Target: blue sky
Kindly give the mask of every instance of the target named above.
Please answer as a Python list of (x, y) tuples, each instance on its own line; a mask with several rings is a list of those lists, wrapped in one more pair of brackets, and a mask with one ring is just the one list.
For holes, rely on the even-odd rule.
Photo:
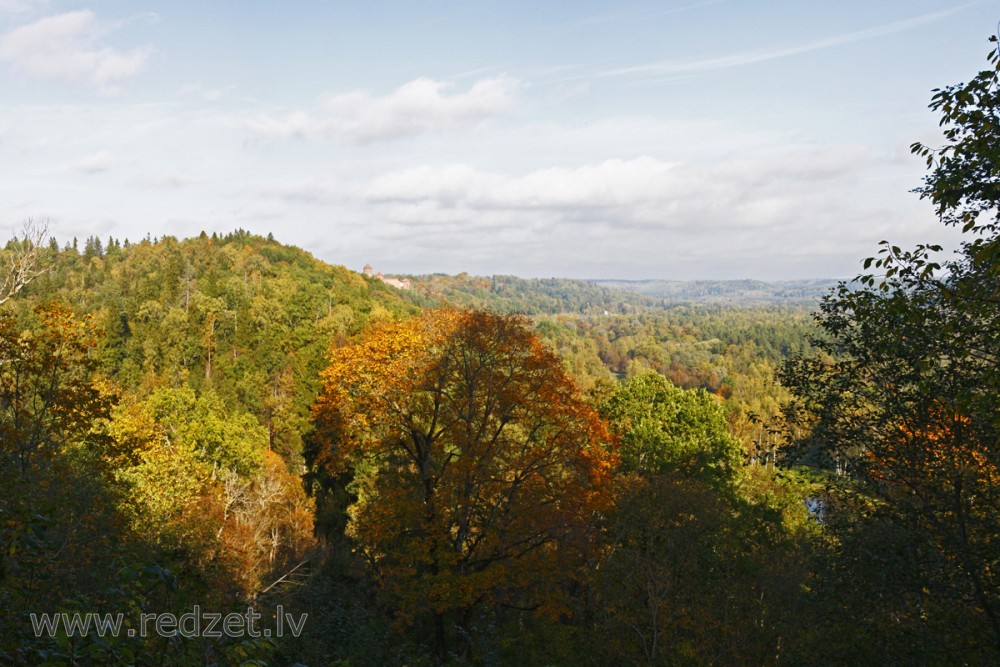
[(357, 269), (367, 261), (386, 273), (508, 273), (531, 277), (780, 279), (853, 276), (883, 238), (901, 245), (956, 239), (909, 190), (919, 185), (925, 168), (907, 149), (913, 141), (939, 142), (937, 119), (927, 108), (932, 88), (967, 80), (982, 68), (1000, 15), (995, 4), (918, 0), (877, 2), (630, 2), (266, 2), (63, 2), (56, 0), (0, 0), (0, 223), (13, 233), (25, 219), (47, 220), (56, 238), (178, 236), (243, 228), (305, 248), (323, 260)]

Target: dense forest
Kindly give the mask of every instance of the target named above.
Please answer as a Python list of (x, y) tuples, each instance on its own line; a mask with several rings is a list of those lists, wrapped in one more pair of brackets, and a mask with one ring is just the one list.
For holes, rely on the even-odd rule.
[(634, 292), (656, 298), (665, 303), (677, 303), (706, 302), (736, 305), (795, 305), (813, 308), (826, 293), (836, 285), (836, 281), (820, 279), (768, 282), (756, 280), (707, 280), (685, 281), (645, 280), (597, 280), (595, 284)]
[[(7, 441), (18, 443), (4, 472), (11, 490), (4, 539), (12, 555), (5, 567), (4, 592), (15, 611), (4, 634), (20, 651), (34, 643), (23, 614), (37, 608), (67, 608), (61, 588), (39, 583), (45, 577), (80, 577), (117, 584), (80, 590), (78, 609), (165, 605), (140, 579), (125, 587), (116, 573), (151, 568), (179, 591), (173, 605), (199, 601), (221, 605), (250, 599), (301, 562), (296, 581), (310, 574), (310, 586), (330, 585), (322, 568), (352, 552), (328, 526), (343, 527), (343, 507), (330, 506), (335, 495), (305, 444), (313, 429), (312, 405), (320, 391), (329, 348), (348, 348), (365, 333), (447, 302), (501, 312), (535, 312), (530, 328), (560, 360), (552, 362), (594, 406), (611, 399), (617, 379), (670, 378), (659, 390), (697, 397), (719, 434), (739, 433), (748, 445), (739, 457), (767, 462), (776, 439), (762, 418), (777, 418), (785, 394), (772, 377), (775, 364), (806, 347), (807, 312), (796, 308), (748, 309), (621, 303), (619, 293), (573, 281), (552, 282), (534, 290), (519, 280), (515, 305), (503, 289), (476, 293), (474, 303), (397, 290), (344, 268), (326, 265), (300, 250), (240, 231), (220, 237), (206, 235), (182, 241), (169, 237), (133, 242), (93, 238), (64, 245), (14, 239), (5, 252), (13, 259), (35, 261), (33, 279), (5, 304), (5, 351), (17, 372), (4, 374), (4, 424)], [(67, 655), (140, 655), (151, 647), (90, 645), (85, 639)], [(473, 278), (436, 278), (451, 293), (461, 291)], [(182, 663), (187, 651), (223, 649), (170, 646)], [(88, 487), (63, 487), (58, 479), (88, 479)], [(80, 407), (71, 416), (53, 412), (72, 402)], [(55, 554), (44, 549), (60, 542)]]
[[(408, 291), (315, 258), (303, 250), (243, 231), (190, 238), (56, 240), (44, 225), (30, 222), (0, 253), (0, 555), (0, 664), (22, 665), (849, 664), (991, 664), (1000, 660), (998, 385), (1000, 245), (997, 61), (994, 51), (988, 71), (933, 97), (949, 140), (943, 150), (913, 145), (930, 169), (920, 194), (969, 238), (948, 261), (936, 245), (907, 250), (886, 243), (859, 278), (814, 302), (816, 284), (654, 286), (634, 291), (582, 281), (434, 275), (412, 277)], [(265, 629), (286, 623), (284, 634), (185, 632), (182, 624), (135, 633), (143, 614), (184, 614), (194, 609), (221, 615), (256, 614)], [(37, 615), (123, 614), (117, 632), (39, 631)]]

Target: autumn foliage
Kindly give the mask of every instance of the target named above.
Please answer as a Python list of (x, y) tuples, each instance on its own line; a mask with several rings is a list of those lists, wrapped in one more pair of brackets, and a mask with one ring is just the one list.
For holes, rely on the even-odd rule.
[(372, 565), (404, 620), (433, 616), (439, 653), (444, 645), (445, 614), (461, 626), (477, 608), (494, 605), (560, 613), (560, 586), (585, 563), (596, 517), (609, 503), (608, 481), (614, 462), (608, 431), (594, 410), (581, 399), (557, 357), (531, 332), (523, 318), (469, 310), (436, 310), (406, 321), (381, 324), (358, 344), (334, 350), (314, 412), (317, 448), (315, 465), (332, 477), (353, 470), (352, 489), (358, 499), (350, 508), (349, 532)]
[(39, 325), (36, 331), (21, 333), (15, 320), (6, 313), (0, 314), (0, 359), (3, 363), (0, 373), (0, 453), (15, 458), (22, 474), (26, 474), (35, 454), (50, 457), (68, 440), (87, 431), (94, 416), (106, 414), (109, 407), (106, 394), (93, 376), (96, 369), (92, 351), (96, 344), (93, 323), (90, 318), (77, 318), (63, 306), (54, 303), (38, 307), (34, 313)]
[(982, 438), (971, 419), (942, 405), (934, 405), (909, 417), (910, 421), (890, 430), (884, 439), (873, 443), (866, 453), (865, 469), (872, 478), (888, 486), (897, 487), (902, 494), (915, 493), (923, 497), (929, 492), (943, 494), (956, 485), (995, 487), (1000, 480), (1000, 475), (991, 453), (990, 443)]

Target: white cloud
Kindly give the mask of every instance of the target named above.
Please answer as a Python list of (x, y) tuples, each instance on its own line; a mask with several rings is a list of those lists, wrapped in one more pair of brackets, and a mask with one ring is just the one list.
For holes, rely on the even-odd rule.
[(108, 150), (101, 150), (95, 153), (77, 161), (72, 165), (72, 169), (89, 174), (94, 174), (111, 170), (115, 163), (115, 158), (112, 152)]
[(364, 191), (365, 198), (371, 201), (432, 201), (443, 207), (466, 206), (485, 209), (601, 208), (637, 205), (647, 201), (668, 198), (678, 179), (677, 165), (647, 157), (631, 160), (613, 159), (597, 164), (571, 168), (549, 168), (514, 177), (476, 170), (466, 165), (439, 167), (422, 166), (376, 178)]
[(516, 105), (519, 82), (510, 76), (504, 75), (478, 80), (465, 92), (446, 94), (453, 84), (421, 77), (405, 84), (386, 96), (376, 98), (367, 92), (357, 91), (330, 97), (315, 112), (296, 111), (282, 117), (262, 116), (248, 124), (249, 131), (260, 138), (275, 140), (333, 137), (352, 142), (363, 143), (444, 132), (469, 125), (482, 119), (508, 111)]
[[(826, 151), (786, 155), (767, 161), (735, 161), (707, 164), (669, 162), (649, 157), (610, 160), (572, 168), (547, 168), (516, 176), (478, 170), (465, 164), (437, 167), (425, 165), (378, 176), (366, 185), (343, 193), (370, 203), (430, 203), (440, 209), (463, 208), (478, 210), (553, 210), (575, 219), (583, 217), (598, 219), (610, 214), (620, 221), (639, 224), (655, 220), (663, 222), (665, 210), (684, 208), (712, 209), (722, 207), (734, 211), (750, 202), (759, 209), (763, 202), (795, 198), (823, 187), (829, 187), (830, 182), (852, 174), (867, 159), (867, 148), (855, 146)], [(309, 188), (300, 183), (300, 198), (316, 198), (323, 188), (314, 183)]]
[(0, 61), (31, 77), (94, 87), (107, 95), (119, 93), (122, 82), (138, 73), (144, 67), (152, 52), (149, 46), (128, 50), (121, 50), (107, 45), (103, 39), (118, 28), (121, 24), (102, 22), (89, 10), (81, 10), (48, 17), (14, 29), (0, 36)]

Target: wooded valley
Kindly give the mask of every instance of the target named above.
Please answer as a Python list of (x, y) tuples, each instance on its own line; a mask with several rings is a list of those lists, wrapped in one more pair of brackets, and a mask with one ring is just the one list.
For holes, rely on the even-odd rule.
[[(411, 276), (405, 290), (247, 231), (176, 238), (58, 240), (33, 222), (0, 253), (5, 276), (0, 301), (0, 664), (142, 665), (729, 664), (991, 664), (1000, 660), (998, 380), (1000, 265), (996, 52), (988, 69), (967, 84), (939, 90), (932, 103), (948, 131), (946, 148), (912, 147), (929, 162), (922, 195), (969, 239), (951, 256), (931, 244), (910, 250), (886, 243), (860, 276), (811, 301), (815, 285), (706, 284), (626, 290), (586, 281), (435, 275)], [(257, 612), (268, 628), (279, 609), (306, 618), (298, 636), (132, 634), (142, 613)], [(38, 633), (32, 613), (125, 614), (121, 633)], [(739, 303), (718, 297), (728, 290), (766, 295)]]

